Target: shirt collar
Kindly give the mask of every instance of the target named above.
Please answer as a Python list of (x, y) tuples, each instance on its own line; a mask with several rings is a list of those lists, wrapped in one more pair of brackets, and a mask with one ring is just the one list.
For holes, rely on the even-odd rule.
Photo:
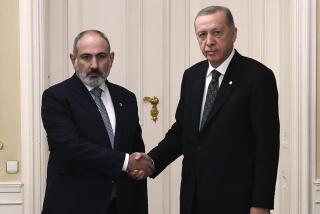
[(209, 65), (207, 73), (207, 78), (210, 75), (213, 70), (217, 70), (221, 75), (225, 75), (227, 69), (230, 63), (232, 58), (233, 58), (235, 51), (234, 47), (231, 53), (228, 57), (221, 65), (216, 68), (213, 67), (209, 61), (208, 63)]

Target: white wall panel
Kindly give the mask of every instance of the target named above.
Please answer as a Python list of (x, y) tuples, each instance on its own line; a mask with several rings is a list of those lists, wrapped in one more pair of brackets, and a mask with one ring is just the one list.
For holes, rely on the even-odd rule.
[(11, 183), (8, 182), (4, 183), (0, 183), (0, 213), (3, 214), (22, 214), (23, 210), (23, 201), (22, 184), (20, 183)]
[(71, 51), (68, 47), (68, 1), (64, 0), (58, 0), (52, 1), (46, 0), (46, 36), (46, 45), (45, 49), (46, 53), (46, 68), (45, 73), (48, 77), (48, 86), (55, 84), (66, 78), (70, 76), (69, 67), (69, 52)]
[(313, 198), (312, 205), (312, 210), (314, 214), (316, 214), (320, 213), (320, 180), (315, 180), (317, 181), (314, 181), (312, 189)]

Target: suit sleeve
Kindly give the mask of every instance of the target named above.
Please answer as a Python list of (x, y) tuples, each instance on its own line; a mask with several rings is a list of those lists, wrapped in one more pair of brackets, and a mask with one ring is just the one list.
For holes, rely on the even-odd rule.
[(147, 154), (153, 159), (155, 165), (155, 173), (150, 177), (154, 178), (159, 174), (170, 164), (179, 157), (182, 153), (182, 133), (183, 125), (184, 111), (183, 109), (185, 81), (185, 73), (182, 81), (180, 98), (176, 112), (175, 117), (176, 121), (175, 122), (166, 134), (164, 139), (154, 148)]
[(79, 136), (72, 118), (72, 112), (67, 103), (62, 101), (62, 99), (50, 90), (46, 90), (43, 94), (42, 101), (42, 106), (41, 113), (44, 127), (47, 133), (48, 142), (50, 151), (54, 154), (55, 159), (61, 161), (63, 165), (72, 167), (73, 168), (86, 168), (105, 175), (112, 178), (119, 176), (121, 173), (125, 155), (124, 153), (111, 150), (105, 147), (94, 144)]
[(254, 169), (253, 188), (251, 204), (252, 207), (259, 207), (273, 209), (274, 205), (275, 184), (276, 182), (279, 153), (279, 135), (280, 129), (278, 111), (278, 95), (275, 77), (274, 76), (271, 70), (264, 70), (252, 89), (251, 110), (251, 118), (254, 140)]

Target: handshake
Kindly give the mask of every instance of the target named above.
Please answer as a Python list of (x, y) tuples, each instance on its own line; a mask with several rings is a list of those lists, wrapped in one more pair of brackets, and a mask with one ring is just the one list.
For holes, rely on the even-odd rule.
[(155, 167), (153, 161), (147, 154), (143, 153), (136, 152), (129, 155), (129, 160), (127, 169), (128, 175), (134, 179), (139, 180), (145, 179), (146, 178), (154, 173)]

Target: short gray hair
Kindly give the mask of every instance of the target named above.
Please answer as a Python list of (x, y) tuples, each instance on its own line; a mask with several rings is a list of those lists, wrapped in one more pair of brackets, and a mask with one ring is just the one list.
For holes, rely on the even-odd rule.
[(85, 35), (88, 34), (93, 33), (97, 34), (107, 42), (108, 48), (107, 46), (107, 51), (110, 52), (111, 48), (110, 44), (108, 39), (103, 32), (96, 30), (86, 30), (81, 32), (75, 37), (73, 45), (73, 54), (77, 55), (78, 51), (77, 46), (78, 41)]
[(197, 16), (196, 16), (195, 20), (200, 16), (206, 15), (210, 15), (220, 11), (223, 12), (226, 16), (227, 20), (227, 24), (229, 27), (233, 27), (235, 26), (233, 16), (229, 8), (221, 6), (209, 6), (205, 8), (204, 8), (198, 12)]

